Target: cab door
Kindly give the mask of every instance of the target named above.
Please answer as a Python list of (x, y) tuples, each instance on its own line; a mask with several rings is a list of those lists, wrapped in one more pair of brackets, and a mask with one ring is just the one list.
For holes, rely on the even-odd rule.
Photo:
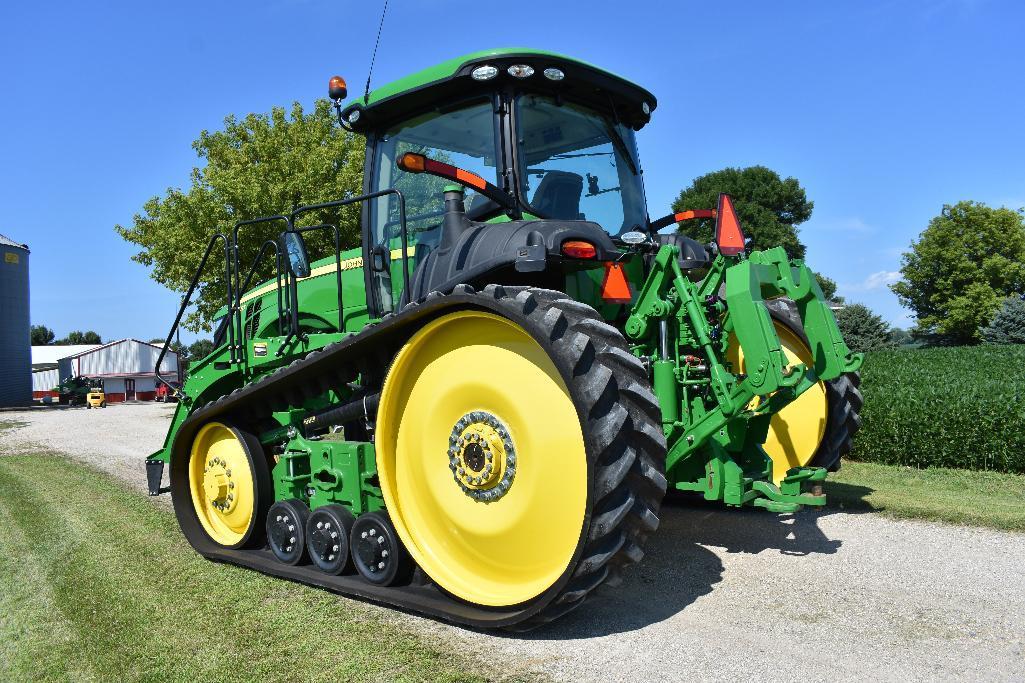
[[(405, 200), (408, 276), (411, 281), (416, 267), (439, 242), (444, 204), (443, 191), (450, 181), (427, 174), (409, 173), (398, 168), (397, 159), (406, 152), (414, 152), (470, 171), (498, 185), (500, 161), (498, 126), (500, 113), (495, 97), (478, 97), (415, 116), (369, 138), (364, 190), (367, 194), (387, 189), (400, 190)], [(372, 314), (379, 317), (399, 307), (403, 292), (403, 272), (402, 227), (399, 197), (393, 193), (369, 201), (369, 211), (364, 211), (364, 261), (369, 305)], [(468, 214), (484, 199), (468, 188), (465, 199)]]

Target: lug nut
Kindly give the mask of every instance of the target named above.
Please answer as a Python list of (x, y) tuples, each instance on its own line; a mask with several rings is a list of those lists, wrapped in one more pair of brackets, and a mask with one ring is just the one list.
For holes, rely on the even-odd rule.
[(282, 522), (283, 519), (281, 515), (277, 515), (276, 517), (276, 521), (278, 522)]
[(316, 526), (319, 529), (323, 528), (324, 526), (323, 522), (318, 522)]
[(385, 542), (385, 540), (383, 536), (379, 536), (378, 539), (378, 543), (380, 544), (384, 544)]
[(382, 562), (379, 562), (377, 566), (378, 566), (379, 569), (383, 569), (385, 568), (385, 564), (382, 560)]
[(336, 532), (331, 532), (330, 536), (331, 536), (332, 539), (334, 539), (338, 537), (338, 533)]
[(389, 556), (389, 553), (387, 549), (385, 549), (381, 551), (381, 557), (386, 558)]
[(296, 542), (296, 538), (294, 537), (290, 537), (289, 542), (289, 543), (293, 544)]
[(366, 539), (368, 535), (367, 532), (362, 532), (361, 534), (361, 538)]
[(332, 554), (327, 557), (328, 562), (329, 561), (333, 561), (335, 559), (335, 555)]
[(338, 552), (339, 550), (339, 545), (334, 545), (332, 549), (333, 549), (334, 552)]
[(368, 532), (370, 536), (372, 536), (376, 535), (376, 529), (372, 528), (371, 527)]

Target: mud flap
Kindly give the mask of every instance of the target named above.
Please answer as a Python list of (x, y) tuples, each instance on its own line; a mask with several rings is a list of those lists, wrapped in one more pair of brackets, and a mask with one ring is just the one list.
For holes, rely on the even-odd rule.
[(164, 466), (164, 461), (155, 459), (146, 459), (146, 472), (147, 476), (148, 492), (150, 496), (157, 496), (164, 492), (161, 488)]

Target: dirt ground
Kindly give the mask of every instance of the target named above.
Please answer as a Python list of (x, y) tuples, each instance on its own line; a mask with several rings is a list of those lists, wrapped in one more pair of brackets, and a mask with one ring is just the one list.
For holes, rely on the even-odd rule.
[[(476, 653), (512, 675), (536, 672), (562, 680), (612, 681), (771, 678), (781, 680), (1025, 680), (1025, 534), (887, 519), (873, 514), (806, 511), (797, 515), (774, 515), (760, 511), (727, 511), (700, 505), (675, 502), (663, 507), (662, 526), (649, 542), (646, 560), (627, 575), (625, 582), (550, 627), (522, 636), (480, 633), (398, 613), (389, 616), (422, 626), (425, 633)], [(0, 455), (48, 448), (96, 465), (145, 491), (144, 457), (160, 447), (174, 405), (124, 404), (102, 410), (56, 409), (1, 413), (0, 420), (27, 423), (0, 436)]]

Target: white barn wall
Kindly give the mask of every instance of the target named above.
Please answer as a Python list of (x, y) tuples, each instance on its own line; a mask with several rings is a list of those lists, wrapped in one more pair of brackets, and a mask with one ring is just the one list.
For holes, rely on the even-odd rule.
[(33, 398), (38, 399), (52, 394), (54, 388), (59, 384), (60, 380), (59, 370), (56, 367), (51, 369), (34, 371), (32, 375), (32, 382)]

